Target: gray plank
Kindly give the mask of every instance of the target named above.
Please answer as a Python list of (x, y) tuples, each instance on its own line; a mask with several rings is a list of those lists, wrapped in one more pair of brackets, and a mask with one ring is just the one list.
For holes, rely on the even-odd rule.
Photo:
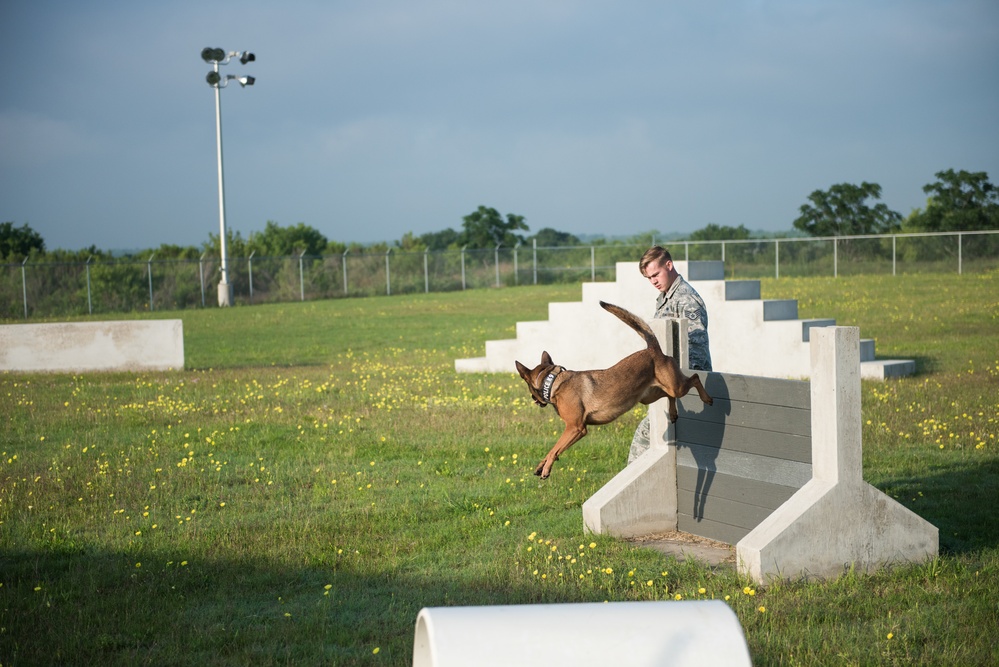
[(811, 463), (811, 437), (705, 422), (689, 422), (677, 421), (676, 440), (679, 445), (700, 445), (723, 450), (740, 451), (770, 457)]
[[(760, 403), (805, 409), (810, 409), (810, 383), (806, 381), (769, 378), (722, 373), (684, 370), (686, 374), (697, 372), (707, 392), (714, 398)], [(695, 395), (694, 400), (700, 401)]]
[(809, 481), (812, 475), (812, 465), (805, 463), (755, 455), (743, 452), (724, 450), (692, 444), (685, 444), (677, 447), (677, 465), (713, 471), (734, 476), (742, 477), (784, 486), (799, 488)]
[(677, 512), (687, 514), (698, 520), (708, 520), (748, 529), (752, 529), (772, 513), (772, 509), (724, 499), (709, 495), (705, 496), (691, 491), (678, 491), (677, 502)]
[[(710, 478), (709, 494), (720, 498), (764, 507), (772, 511), (788, 500), (799, 489), (715, 472), (704, 471)], [(698, 469), (683, 466), (677, 466), (677, 482), (678, 490), (693, 492), (697, 489)]]
[(678, 423), (701, 422), (721, 423), (806, 436), (811, 434), (811, 411), (808, 409), (719, 398), (714, 399), (713, 405), (705, 405), (695, 393), (686, 396), (678, 402)]
[(734, 545), (749, 533), (750, 529), (728, 525), (723, 523), (707, 520), (698, 521), (690, 515), (678, 513), (678, 530), (700, 536)]

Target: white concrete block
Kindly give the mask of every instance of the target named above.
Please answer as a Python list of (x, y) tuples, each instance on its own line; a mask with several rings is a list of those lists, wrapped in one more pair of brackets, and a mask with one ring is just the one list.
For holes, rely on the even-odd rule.
[(23, 372), (80, 372), (99, 371), (182, 370), (184, 365), (183, 328), (181, 320), (131, 320), (123, 321), (26, 324), (0, 325), (0, 370)]

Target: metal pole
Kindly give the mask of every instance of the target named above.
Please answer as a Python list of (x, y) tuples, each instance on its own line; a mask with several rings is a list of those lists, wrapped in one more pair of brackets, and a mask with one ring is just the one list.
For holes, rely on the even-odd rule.
[(252, 260), (255, 250), (250, 252), (250, 256), (248, 258), (248, 273), (249, 295), (249, 300), (252, 305), (253, 302), (253, 283), (252, 264)]
[(538, 280), (538, 270), (537, 247), (536, 237), (533, 241), (533, 284), (537, 286)]
[(465, 259), (465, 253), (467, 246), (464, 246), (461, 250), (461, 265), (462, 287), (463, 292), (466, 288), (466, 282)]
[(522, 242), (518, 241), (515, 246), (513, 251), (514, 265), (514, 271), (515, 285), (519, 285), (519, 279), (518, 256), (518, 250)]
[(88, 257), (86, 264), (87, 298), (88, 296), (88, 313), (92, 316), (92, 308), (91, 287), (90, 272), (89, 268), (92, 255)]
[(833, 240), (834, 250), (834, 277), (838, 277), (838, 241), (835, 237)]
[(498, 287), (500, 286), (499, 265), (499, 259), (498, 252), (501, 244), (497, 244), (494, 252), (495, 260), (495, 286)]
[(344, 295), (347, 296), (348, 294), (347, 271), (347, 255), (349, 252), (349, 248), (343, 252), (342, 258), (343, 282)]
[[(221, 278), (218, 287), (218, 301), (220, 307), (232, 306), (232, 288), (229, 283), (228, 278), (227, 250), (226, 245), (226, 227), (223, 164), (222, 131), (220, 101), (220, 85), (217, 84), (213, 86), (215, 94), (216, 126), (217, 136), (217, 154), (219, 205), (220, 242), (221, 270)], [(218, 61), (213, 61), (213, 68), (216, 73), (220, 70)]]
[(26, 288), (26, 276), (25, 265), (28, 260), (28, 257), (25, 257), (21, 267), (22, 279), (22, 287), (24, 310), (24, 318), (27, 319), (28, 317), (28, 306)]
[(385, 254), (386, 283), (386, 294), (391, 296), (390, 277), (390, 262), (389, 257), (392, 250), (390, 247)]
[(153, 312), (154, 308), (153, 297), (153, 289), (152, 280), (151, 265), (153, 257), (155, 256), (155, 251), (150, 257), (147, 263), (147, 269), (149, 289), (150, 305), (149, 312)]
[(303, 250), (299, 257), (300, 281), (300, 300), (304, 302), (304, 270), (303, 263), (304, 265), (303, 257), (304, 259), (305, 250)]
[(963, 236), (962, 232), (957, 234), (958, 240), (958, 272), (960, 276), (962, 273), (962, 265), (963, 264), (962, 249), (963, 245), (962, 240)]
[(204, 258), (207, 253), (203, 253), (199, 260), (199, 271), (200, 277), (201, 295), (202, 305), (204, 308), (206, 304), (205, 293), (204, 264)]
[(595, 251), (594, 246), (590, 246), (591, 254), (591, 282), (595, 282)]
[(428, 249), (425, 249), (424, 254), (424, 263), (425, 285), (425, 293), (429, 293), (429, 285), (428, 262)]
[(897, 236), (892, 234), (892, 265), (893, 269), (892, 274), (894, 277), (896, 274), (896, 242)]
[(775, 238), (775, 278), (779, 280), (779, 240)]

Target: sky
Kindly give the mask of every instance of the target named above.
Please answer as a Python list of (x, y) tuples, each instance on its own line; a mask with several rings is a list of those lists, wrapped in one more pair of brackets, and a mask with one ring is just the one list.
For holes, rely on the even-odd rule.
[(219, 231), (215, 99), (200, 52), (206, 46), (255, 53), (256, 62), (221, 66), (222, 74), (253, 75), (255, 86), (231, 85), (220, 91), (227, 227), (246, 237), (273, 221), (285, 227), (305, 222), (333, 241), (367, 244), (462, 227), (462, 218), (482, 205), (523, 216), (532, 233), (548, 227), (578, 235), (688, 234), (709, 224), (788, 232), (810, 193), (840, 183), (879, 183), (884, 204), (905, 215), (926, 205), (924, 188), (943, 169), (984, 171), (999, 184), (999, 4), (993, 0), (802, 0), (601, 2), (596, 0), (365, 0), (168, 2), (5, 0), (0, 5), (0, 221), (31, 226), (51, 249), (131, 249), (204, 244)]

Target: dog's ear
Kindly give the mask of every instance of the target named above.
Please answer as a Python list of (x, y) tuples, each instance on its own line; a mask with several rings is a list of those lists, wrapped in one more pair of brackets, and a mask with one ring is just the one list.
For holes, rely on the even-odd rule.
[(528, 380), (530, 372), (530, 370), (520, 362), (515, 360), (515, 364), (518, 372), (523, 379)]
[(554, 365), (553, 361), (551, 357), (547, 351), (543, 351), (541, 360), (543, 364)]

